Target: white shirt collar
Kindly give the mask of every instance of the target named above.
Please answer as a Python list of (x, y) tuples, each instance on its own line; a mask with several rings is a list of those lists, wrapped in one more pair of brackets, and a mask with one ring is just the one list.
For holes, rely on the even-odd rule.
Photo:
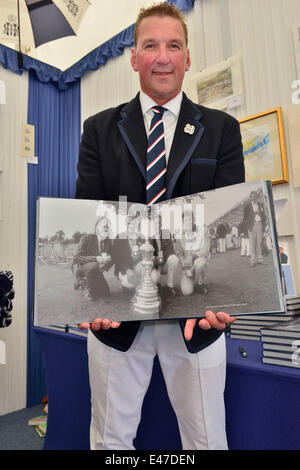
[[(178, 118), (180, 110), (182, 99), (182, 91), (177, 95), (173, 98), (173, 99), (166, 103), (165, 103), (164, 107), (169, 111), (171, 112)], [(154, 112), (150, 110), (154, 106), (158, 104), (151, 98), (142, 91), (140, 91), (140, 96), (139, 94), (143, 116), (149, 111)]]

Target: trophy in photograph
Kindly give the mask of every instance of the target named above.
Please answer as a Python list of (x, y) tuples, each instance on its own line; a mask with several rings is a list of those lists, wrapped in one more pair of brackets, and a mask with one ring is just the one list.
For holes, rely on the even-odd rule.
[(158, 288), (153, 281), (151, 274), (153, 267), (153, 260), (154, 258), (153, 253), (154, 249), (152, 245), (147, 240), (140, 248), (140, 253), (142, 257), (142, 280), (141, 284), (137, 287), (135, 296), (133, 300), (133, 305), (134, 311), (140, 314), (148, 314), (153, 315), (158, 314), (160, 310), (161, 302), (158, 292)]

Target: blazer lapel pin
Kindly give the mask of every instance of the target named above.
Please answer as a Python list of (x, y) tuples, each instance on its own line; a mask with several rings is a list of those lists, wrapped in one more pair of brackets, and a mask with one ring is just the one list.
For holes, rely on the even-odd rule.
[(195, 128), (195, 126), (187, 123), (184, 128), (184, 132), (190, 134), (190, 135), (194, 134)]

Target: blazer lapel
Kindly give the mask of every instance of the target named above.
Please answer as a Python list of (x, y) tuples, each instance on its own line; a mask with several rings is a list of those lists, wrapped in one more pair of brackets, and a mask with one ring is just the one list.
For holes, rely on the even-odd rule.
[[(169, 157), (166, 176), (167, 180), (167, 188), (166, 195), (167, 199), (171, 198), (174, 188), (179, 176), (187, 164), (200, 141), (204, 131), (204, 126), (199, 122), (202, 114), (196, 105), (188, 99), (183, 92), (182, 104)], [(146, 180), (146, 159), (147, 139), (141, 107), (140, 104), (139, 93), (135, 98), (123, 107), (121, 114), (122, 119), (118, 123), (119, 129), (128, 149), (144, 179)], [(192, 135), (184, 131), (186, 124), (189, 124), (196, 127)]]
[[(179, 176), (189, 161), (195, 149), (198, 145), (203, 134), (205, 127), (199, 121), (202, 115), (201, 112), (195, 104), (188, 99), (184, 93), (180, 112), (170, 153), (168, 163), (166, 176), (167, 180), (167, 188), (166, 195), (167, 199), (171, 199), (174, 188)], [(192, 134), (185, 131), (186, 125), (188, 124), (194, 127), (194, 131)]]
[(117, 123), (122, 136), (128, 148), (130, 153), (135, 161), (139, 170), (146, 181), (146, 159), (147, 139), (141, 107), (140, 105), (139, 94), (124, 107), (121, 112), (122, 119)]

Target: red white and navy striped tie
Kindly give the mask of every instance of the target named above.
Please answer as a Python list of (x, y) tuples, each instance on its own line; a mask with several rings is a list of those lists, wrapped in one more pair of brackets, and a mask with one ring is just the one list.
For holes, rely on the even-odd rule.
[(147, 159), (147, 176), (146, 197), (147, 205), (151, 205), (165, 199), (166, 185), (166, 159), (165, 150), (164, 131), (164, 127), (162, 118), (165, 108), (158, 106), (151, 107), (154, 113), (154, 115), (152, 119), (148, 138)]

